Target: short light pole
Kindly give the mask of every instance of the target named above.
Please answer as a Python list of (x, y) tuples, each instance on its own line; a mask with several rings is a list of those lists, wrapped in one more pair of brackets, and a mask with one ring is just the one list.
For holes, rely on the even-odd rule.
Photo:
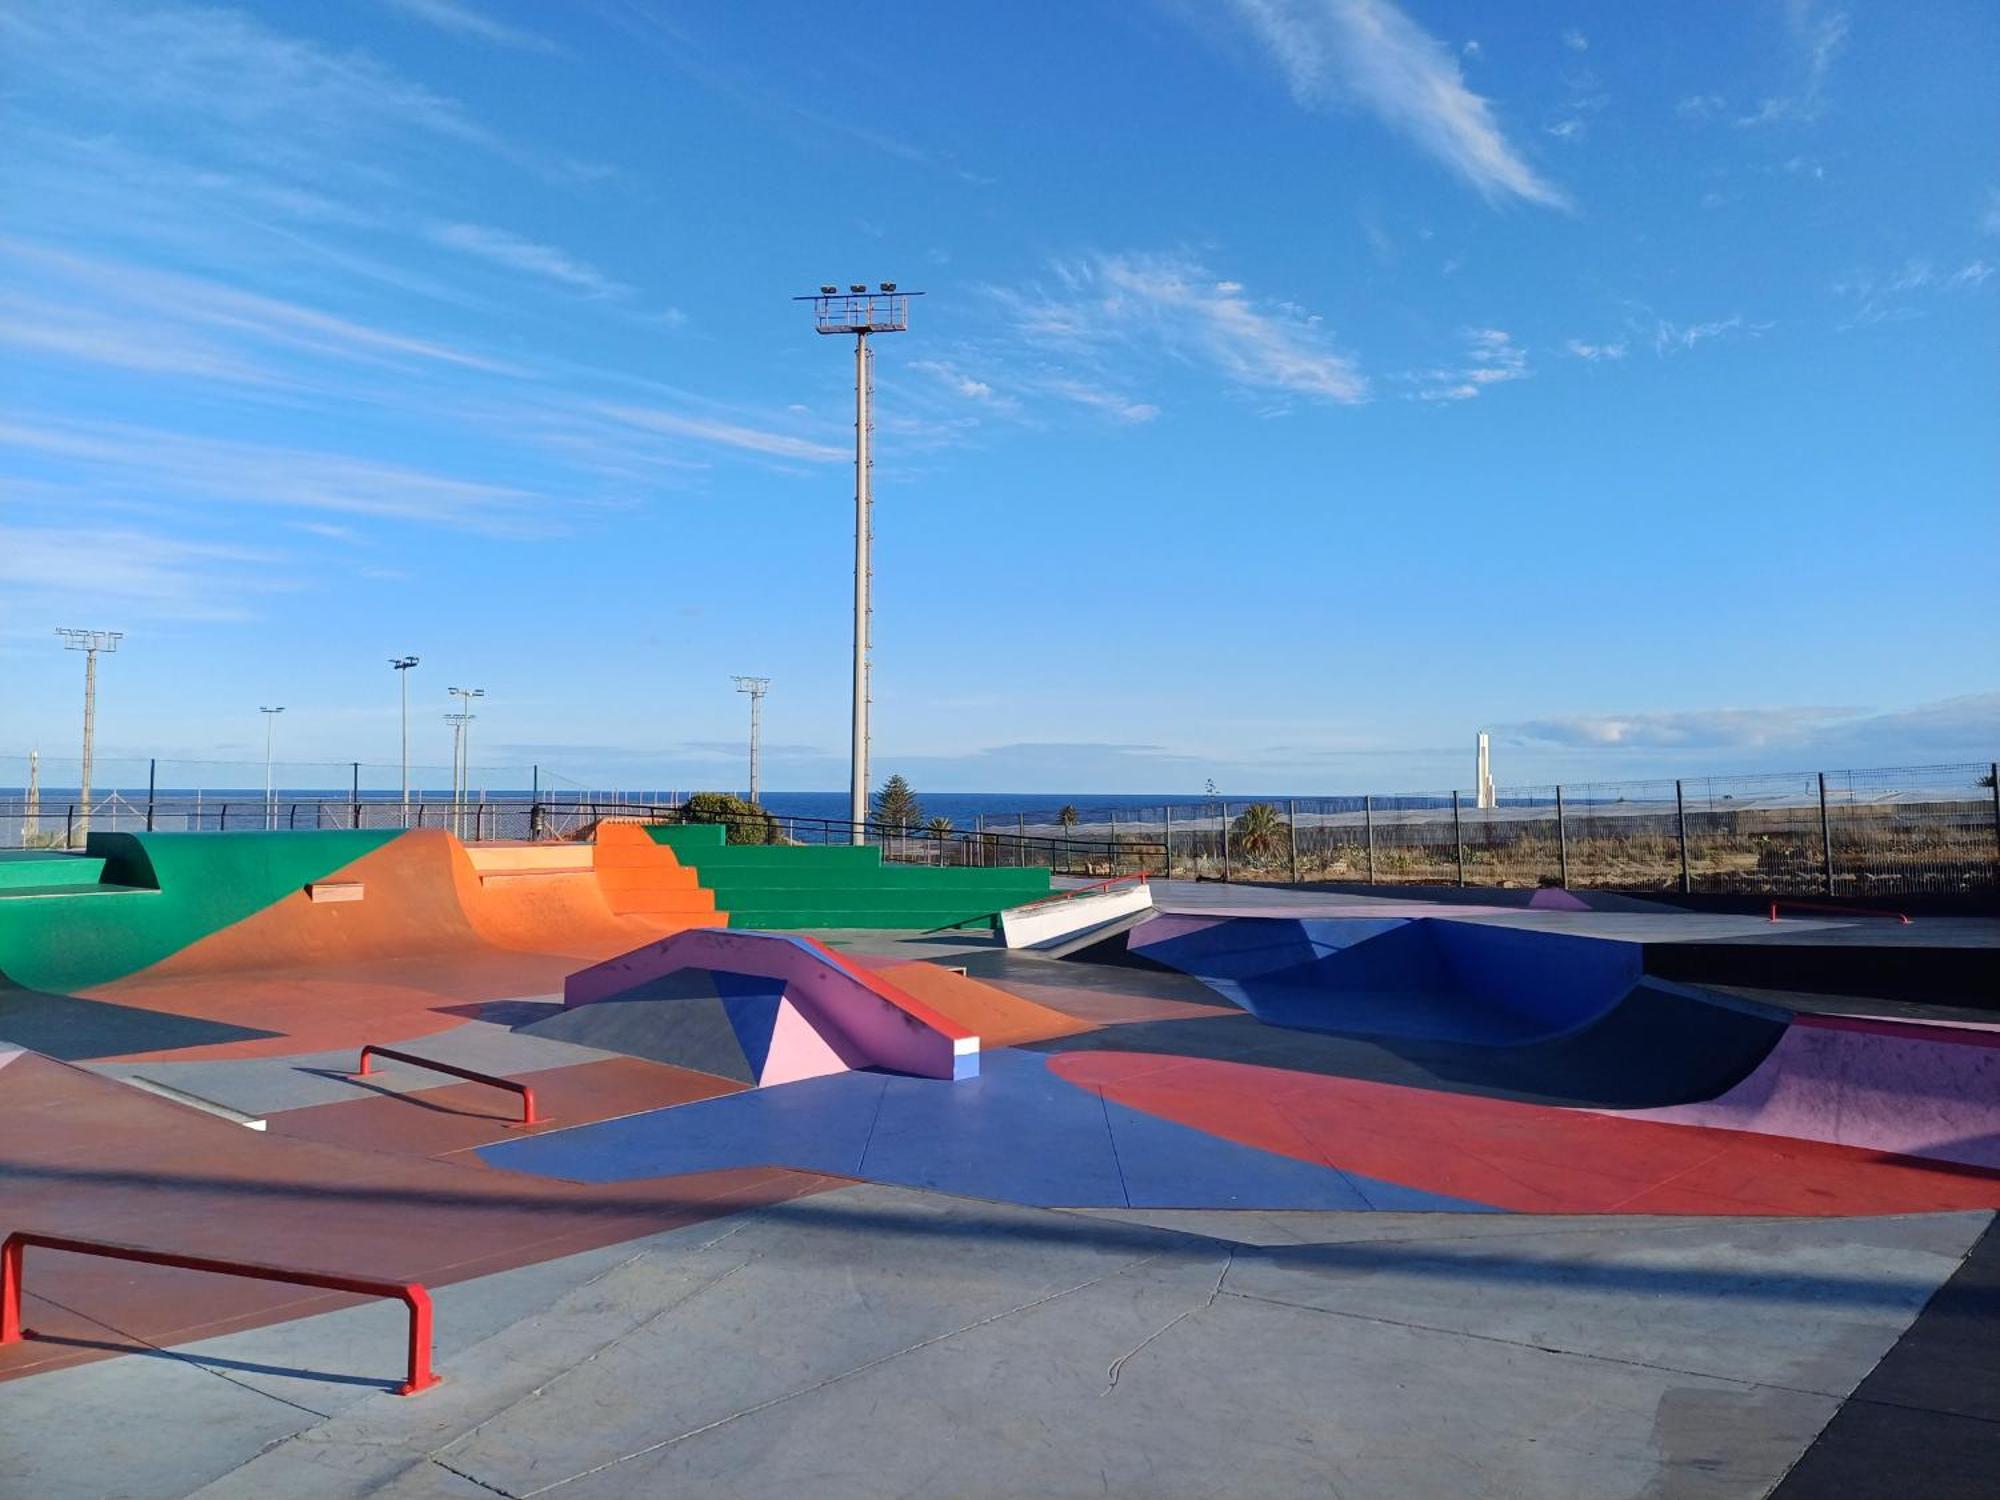
[(906, 331), (908, 324), (908, 299), (924, 293), (899, 291), (896, 282), (883, 282), (872, 292), (866, 284), (851, 284), (844, 293), (835, 285), (823, 284), (815, 295), (793, 299), (814, 303), (816, 333), (824, 335), (852, 334), (856, 337), (855, 603), (850, 815), (853, 844), (865, 843), (868, 813), (871, 610), (870, 606), (872, 515), (870, 440), (871, 436), (872, 356), (868, 341), (870, 334)]
[(760, 720), (761, 702), (769, 688), (770, 678), (738, 675), (732, 679), (738, 691), (750, 695), (749, 800), (752, 804), (758, 804), (760, 785)]
[(267, 729), (267, 745), (265, 787), (266, 813), (266, 830), (276, 829), (273, 771), (274, 728), (277, 716), (286, 711), (283, 706), (262, 706), (259, 711), (265, 718)]
[(462, 805), (469, 790), (469, 725), (477, 716), (470, 712), (472, 701), (485, 695), (484, 689), (449, 687), (449, 694), (461, 700), (463, 707), (458, 713), (446, 717), (455, 724), (454, 752), (453, 830), (462, 837), (463, 829)]
[(406, 829), (409, 825), (409, 745), (407, 672), (419, 664), (419, 658), (413, 654), (390, 659), (390, 664), (398, 675), (401, 703), (401, 825)]
[(124, 632), (60, 628), (55, 632), (64, 641), (66, 649), (82, 651), (86, 654), (85, 696), (79, 794), (79, 811), (69, 843), (87, 842), (91, 810), (90, 804), (94, 749), (96, 668), (98, 652), (116, 652)]

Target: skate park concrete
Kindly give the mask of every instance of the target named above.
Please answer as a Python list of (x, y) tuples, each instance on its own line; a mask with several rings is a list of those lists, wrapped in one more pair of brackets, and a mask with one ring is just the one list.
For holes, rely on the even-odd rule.
[[(1163, 915), (1190, 923), (1472, 925), (1500, 935), (1452, 938), (1495, 973), (1460, 986), (1517, 1017), (1581, 991), (1543, 961), (1556, 941), (1633, 947), (1611, 957), (1623, 984), (1559, 1012), (1569, 1025), (1481, 1026), (1441, 1035), (1265, 1020), (1198, 974), (1005, 951), (982, 934), (823, 929), (812, 937), (982, 1038), (979, 1076), (927, 1079), (865, 1068), (769, 1085), (550, 1034), (564, 979), (644, 918), (611, 912), (565, 955), (553, 928), (326, 944), (273, 963), (268, 931), (228, 940), (251, 961), (70, 988), (9, 914), (37, 985), (0, 991), (0, 1225), (390, 1277), (430, 1286), (441, 1385), (400, 1397), (403, 1315), (392, 1303), (28, 1249), (29, 1339), (0, 1347), (0, 1496), (1988, 1495), (2000, 1433), (2000, 1173), (1978, 1152), (1994, 1090), (1991, 1015), (1965, 1000), (2000, 925), (1690, 914), (1582, 893), (1575, 905), (1155, 883)], [(523, 1128), (516, 1100), (487, 1086), (395, 1063), (351, 1076), (384, 1023), (437, 1060), (536, 1087), (550, 1122)], [(130, 1076), (254, 1116), (264, 1131), (125, 1085)], [(420, 845), (377, 880), (462, 879)], [(1715, 981), (1654, 972), (1657, 955), (1723, 965)], [(1857, 1132), (1856, 1098), (1907, 1127), (1894, 1138)], [(1814, 988), (1737, 981), (1794, 962)], [(439, 934), (480, 898), (435, 896)], [(283, 870), (339, 867), (299, 845)], [(1854, 954), (1857, 989), (1825, 988)]]

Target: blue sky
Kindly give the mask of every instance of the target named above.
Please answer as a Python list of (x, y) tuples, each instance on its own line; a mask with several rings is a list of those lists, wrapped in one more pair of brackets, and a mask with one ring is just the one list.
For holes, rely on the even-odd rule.
[(1440, 0), (1106, 0), (1024, 15), (1012, 6), (350, 0), (254, 6), (4, 0), (0, 257), (0, 752), (73, 753), (78, 673), (57, 625), (125, 629), (101, 695), (105, 754), (260, 758), (259, 704), (285, 703), (280, 758), (394, 760), (394, 654), (413, 651), (418, 759), (443, 761), (447, 685), (483, 685), (478, 759), (648, 785), (736, 782), (746, 717), (729, 675), (767, 673), (767, 785), (844, 784), (851, 541), (851, 353), (787, 299), (827, 281), (891, 278), (930, 293), (878, 355), (876, 764), (939, 790), (1328, 791), (1469, 784), (1472, 731), (1492, 728), (1501, 781), (1990, 757), (2000, 750), (1994, 574), (2000, 470), (2000, 14), (1982, 2), (1502, 6)]

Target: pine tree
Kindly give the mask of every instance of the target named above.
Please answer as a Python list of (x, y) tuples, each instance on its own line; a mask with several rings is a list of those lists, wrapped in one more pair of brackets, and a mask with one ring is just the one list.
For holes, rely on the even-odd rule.
[(873, 807), (874, 820), (883, 827), (900, 832), (919, 826), (924, 822), (924, 815), (916, 794), (902, 775), (893, 773), (884, 783), (875, 795)]

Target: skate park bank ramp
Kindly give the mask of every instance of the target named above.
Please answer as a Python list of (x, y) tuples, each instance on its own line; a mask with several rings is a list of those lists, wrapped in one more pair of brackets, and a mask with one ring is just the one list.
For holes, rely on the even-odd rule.
[(92, 835), (89, 860), (102, 862), (94, 885), (0, 887), (0, 1036), (74, 1057), (133, 1056), (167, 1050), (224, 1048), (241, 1055), (413, 1038), (462, 1022), (447, 1006), (551, 993), (574, 969), (687, 927), (727, 921), (692, 874), (636, 831), (596, 847), (464, 845), (443, 830), (331, 831)]
[(1049, 895), (1051, 882), (1048, 868), (959, 868), (883, 862), (881, 849), (873, 845), (731, 845), (721, 824), (648, 825), (643, 832), (696, 872), (701, 885), (713, 891), (718, 906), (729, 913), (731, 926), (756, 929), (941, 928), (995, 918), (1001, 910)]
[(808, 938), (788, 934), (687, 931), (572, 974), (564, 984), (565, 1013), (529, 1028), (534, 1034), (644, 1057), (745, 1082), (770, 1086), (864, 1068), (947, 1081), (978, 1076), (979, 1037), (879, 974)]

